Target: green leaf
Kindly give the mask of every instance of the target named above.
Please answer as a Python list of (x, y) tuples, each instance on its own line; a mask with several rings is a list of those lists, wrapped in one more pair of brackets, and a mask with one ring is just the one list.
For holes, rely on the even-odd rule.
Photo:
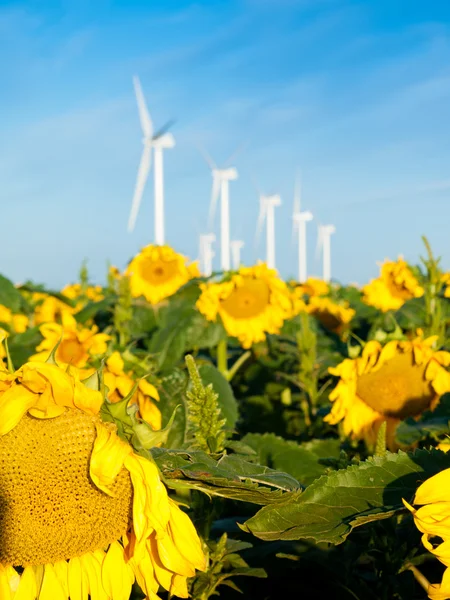
[(170, 430), (168, 436), (165, 446), (170, 449), (182, 448), (186, 442), (187, 430), (187, 401), (185, 395), (188, 379), (185, 372), (179, 369), (174, 369), (170, 374), (162, 378), (158, 387), (160, 398), (158, 406), (162, 414), (162, 422), (163, 426), (167, 425), (176, 407), (180, 406), (177, 410), (174, 421)]
[(301, 483), (306, 486), (327, 471), (327, 466), (319, 461), (323, 458), (339, 458), (340, 448), (340, 441), (335, 439), (323, 440), (316, 440), (302, 444), (286, 440), (271, 433), (259, 434), (246, 434), (241, 441), (255, 450), (258, 455), (259, 463), (286, 472), (293, 476)]
[(75, 312), (74, 316), (77, 322), (83, 324), (92, 319), (100, 312), (105, 312), (110, 311), (112, 307), (116, 300), (116, 297), (111, 296), (97, 302), (89, 302), (86, 306), (76, 313)]
[(384, 457), (373, 457), (359, 464), (320, 478), (313, 483), (301, 494), (285, 494), (280, 502), (274, 507), (266, 506), (244, 524), (243, 528), (257, 537), (266, 540), (280, 540), (312, 539), (316, 542), (342, 543), (354, 528), (372, 521), (387, 518), (404, 508), (402, 498), (411, 502), (417, 488), (422, 482), (443, 469), (450, 467), (450, 456), (438, 450), (419, 450), (413, 453), (389, 453)]
[(222, 414), (226, 421), (226, 427), (232, 430), (234, 429), (239, 415), (238, 410), (238, 405), (231, 386), (219, 370), (212, 364), (204, 363), (206, 364), (199, 365), (199, 370), (202, 381), (206, 388), (207, 384), (212, 384), (214, 391), (219, 395), (218, 402)]
[(422, 414), (419, 420), (409, 418), (399, 424), (396, 430), (396, 440), (399, 444), (409, 446), (431, 437), (435, 439), (450, 432), (450, 394), (447, 393), (442, 396), (439, 404), (434, 411), (427, 411)]
[(31, 282), (27, 282), (20, 286), (19, 285), (19, 289), (32, 293), (39, 293), (54, 297), (71, 307), (74, 307), (76, 302), (58, 291), (48, 289), (44, 286), (39, 284), (34, 284)]
[(2, 275), (0, 275), (0, 304), (5, 306), (10, 309), (14, 313), (20, 312), (23, 301), (22, 296), (19, 291), (14, 285), (11, 281)]
[(278, 472), (268, 468), (248, 463), (237, 457), (225, 456), (217, 461), (202, 451), (192, 451), (170, 450), (159, 448), (153, 448), (151, 452), (163, 475), (168, 486), (177, 489), (196, 489), (205, 493), (210, 496), (216, 496), (263, 505), (279, 502), (290, 491), (298, 490), (298, 482), (287, 474)]
[(31, 328), (20, 334), (15, 334), (8, 338), (9, 349), (12, 361), (16, 368), (18, 368), (24, 364), (28, 360), (31, 355), (36, 353), (36, 348), (41, 342), (43, 338), (39, 330), (38, 326)]

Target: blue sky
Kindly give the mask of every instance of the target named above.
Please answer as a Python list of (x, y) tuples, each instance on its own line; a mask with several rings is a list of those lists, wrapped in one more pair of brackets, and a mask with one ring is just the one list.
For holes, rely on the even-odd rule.
[(141, 147), (141, 135), (131, 78), (138, 73), (156, 126), (173, 117), (177, 147), (165, 153), (167, 238), (178, 250), (196, 259), (199, 234), (205, 231), (212, 177), (196, 146), (203, 145), (220, 165), (243, 141), (247, 145), (234, 161), (241, 177), (230, 185), (232, 237), (245, 239), (244, 263), (264, 256), (263, 244), (256, 253), (253, 242), (259, 202), (251, 178), (269, 192), (280, 192), (283, 204), (276, 212), (277, 265), (284, 276), (296, 274), (296, 251), (290, 238), (294, 171), (302, 169), (304, 206), (316, 216), (308, 229), (309, 273), (321, 272), (314, 255), (318, 223), (335, 223), (337, 231), (332, 240), (333, 276), (341, 281), (362, 283), (377, 274), (377, 261), (402, 254), (415, 263), (422, 252), (421, 235), (426, 233), (445, 268), (450, 268), (449, 230), (450, 226), (450, 2), (432, 0), (259, 0), (184, 2), (82, 0), (56, 2), (0, 3), (0, 198), (3, 244), (0, 271), (18, 282), (30, 278), (57, 287), (75, 279), (82, 259), (87, 258), (92, 280), (104, 281), (107, 259), (120, 267), (153, 238), (152, 185), (147, 186), (135, 232), (128, 235), (126, 226)]

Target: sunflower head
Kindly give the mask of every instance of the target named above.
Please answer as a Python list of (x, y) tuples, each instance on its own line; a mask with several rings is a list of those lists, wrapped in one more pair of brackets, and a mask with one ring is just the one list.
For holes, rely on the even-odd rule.
[(90, 359), (105, 354), (107, 347), (107, 343), (110, 339), (109, 335), (102, 333), (98, 333), (98, 329), (94, 324), (91, 328), (86, 328), (79, 325), (71, 314), (64, 312), (62, 315), (62, 324), (54, 323), (48, 323), (41, 326), (40, 331), (44, 338), (40, 344), (36, 347), (37, 353), (29, 359), (35, 361), (45, 361), (48, 357), (51, 351), (56, 348), (55, 352), (56, 360), (62, 364), (68, 364), (78, 367), (84, 367)]
[(77, 369), (62, 369), (56, 364), (33, 362), (24, 364), (16, 373), (0, 370), (0, 511), (2, 523), (0, 535), (0, 588), (2, 599), (11, 600), (16, 597), (38, 600), (90, 598), (94, 600), (128, 599), (135, 580), (147, 597), (156, 598), (160, 585), (175, 596), (187, 597), (187, 578), (195, 574), (195, 569), (205, 569), (205, 560), (199, 539), (190, 520), (169, 497), (152, 460), (136, 453), (127, 440), (119, 437), (114, 420), (104, 421), (105, 400), (100, 390), (81, 381)]
[(363, 301), (367, 304), (385, 312), (389, 310), (397, 310), (409, 299), (421, 297), (424, 292), (417, 279), (413, 274), (407, 263), (401, 257), (396, 261), (387, 261), (382, 265), (379, 278), (373, 280), (368, 284), (362, 288), (363, 296)]
[(403, 419), (420, 415), (424, 410), (433, 409), (439, 401), (441, 395), (450, 391), (450, 374), (445, 368), (450, 362), (450, 352), (434, 351), (432, 347), (437, 338), (433, 337), (424, 340), (419, 338), (412, 341), (390, 341), (383, 347), (378, 341), (370, 341), (364, 347), (360, 356), (354, 359), (346, 359), (336, 367), (328, 369), (330, 373), (339, 377), (339, 381), (329, 397), (333, 404), (330, 414), (325, 418), (328, 423), (335, 424), (342, 421), (343, 431), (355, 439), (365, 439), (370, 446), (375, 442), (379, 427), (383, 421), (387, 421), (392, 446), (396, 426)]
[(0, 323), (6, 324), (13, 332), (18, 333), (23, 333), (27, 328), (29, 324), (29, 320), (27, 316), (23, 314), (13, 314), (11, 310), (7, 307), (3, 305), (0, 305)]
[(321, 279), (315, 278), (310, 277), (303, 283), (296, 285), (295, 290), (298, 296), (300, 297), (305, 295), (310, 297), (313, 296), (325, 296), (329, 294), (330, 288), (328, 283)]
[(432, 600), (445, 600), (450, 597), (450, 469), (445, 469), (428, 479), (420, 485), (416, 492), (413, 504), (420, 507), (411, 506), (404, 498), (403, 502), (407, 509), (412, 513), (416, 527), (422, 532), (422, 542), (427, 550), (446, 566), (441, 583), (431, 584), (428, 589), (428, 597)]
[(310, 298), (309, 302), (306, 306), (306, 312), (316, 317), (322, 324), (325, 328), (340, 335), (344, 333), (355, 314), (354, 309), (350, 308), (348, 302), (344, 301), (337, 303), (329, 298), (314, 296)]
[(249, 348), (256, 342), (264, 341), (267, 333), (279, 333), (285, 319), (289, 318), (293, 313), (291, 294), (286, 284), (277, 276), (276, 271), (269, 269), (266, 264), (262, 263), (252, 267), (242, 267), (227, 280), (217, 283), (209, 282), (201, 285), (201, 294), (197, 302), (197, 308), (208, 320), (215, 321), (219, 315), (228, 334), (238, 339), (244, 348)]
[(172, 248), (166, 245), (162, 246), (150, 245), (142, 249), (140, 253), (133, 258), (127, 268), (125, 274), (130, 276), (130, 284), (132, 297), (144, 296), (152, 304), (157, 304), (162, 300), (172, 295), (189, 280), (201, 276), (196, 262), (189, 264), (184, 256), (175, 252)]

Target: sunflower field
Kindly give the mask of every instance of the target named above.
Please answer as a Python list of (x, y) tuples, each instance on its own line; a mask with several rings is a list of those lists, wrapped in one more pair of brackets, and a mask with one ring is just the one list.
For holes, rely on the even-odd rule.
[(202, 278), (197, 265), (168, 246), (147, 246), (130, 261), (124, 272), (110, 266), (106, 287), (93, 284), (84, 264), (77, 282), (55, 291), (30, 281), (18, 286), (0, 275), (0, 600), (125, 600), (179, 598), (208, 599), (215, 595), (226, 599), (332, 598), (337, 600), (450, 599), (450, 297), (450, 274), (443, 271), (424, 237), (425, 253), (418, 266), (400, 258), (381, 263), (379, 277), (359, 288), (316, 279), (285, 281), (263, 263)]

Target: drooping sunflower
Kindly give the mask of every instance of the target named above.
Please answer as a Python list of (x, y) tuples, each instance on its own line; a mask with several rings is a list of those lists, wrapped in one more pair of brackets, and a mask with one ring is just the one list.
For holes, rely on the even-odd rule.
[(411, 341), (390, 341), (383, 347), (378, 341), (368, 341), (358, 358), (346, 359), (337, 366), (329, 369), (330, 373), (340, 378), (335, 388), (329, 397), (333, 404), (330, 414), (324, 419), (329, 423), (336, 424), (342, 421), (344, 434), (356, 439), (365, 439), (370, 446), (375, 442), (378, 430), (382, 422), (386, 421), (388, 429), (388, 440), (393, 441), (397, 424), (407, 417), (414, 417), (429, 409), (434, 409), (438, 403), (441, 395), (450, 391), (450, 373), (444, 368), (450, 364), (450, 353), (443, 351), (436, 351), (432, 348), (437, 338), (433, 336), (426, 339), (417, 338)]
[[(105, 384), (108, 389), (108, 399), (111, 403), (115, 403), (119, 402), (130, 394), (135, 384), (135, 380), (131, 372), (125, 372), (125, 363), (119, 352), (116, 351), (107, 359), (103, 371), (103, 376)], [(152, 400), (159, 401), (159, 392), (150, 382), (143, 378), (138, 381), (138, 387), (130, 400), (129, 404), (137, 404), (140, 416), (155, 430), (161, 429), (161, 412)], [(86, 378), (90, 376), (95, 370), (85, 369)]]
[(430, 584), (427, 593), (430, 600), (448, 600), (450, 596), (450, 469), (446, 469), (423, 482), (416, 492), (413, 504), (420, 506), (417, 510), (404, 499), (404, 504), (413, 514), (415, 525), (422, 533), (422, 542), (426, 549), (447, 567), (443, 574), (441, 584)]
[(401, 257), (396, 261), (386, 261), (381, 266), (380, 274), (379, 278), (373, 280), (362, 288), (363, 296), (363, 301), (367, 304), (385, 312), (398, 309), (409, 299), (421, 297), (425, 292), (414, 275), (406, 262)]
[(91, 328), (86, 328), (79, 325), (71, 314), (63, 312), (61, 316), (62, 320), (62, 324), (54, 323), (49, 323), (42, 325), (39, 329), (44, 338), (36, 349), (38, 353), (30, 357), (30, 361), (45, 361), (48, 357), (51, 351), (57, 346), (56, 353), (56, 360), (63, 364), (69, 364), (80, 368), (85, 366), (90, 359), (99, 355), (103, 355), (106, 351), (107, 347), (107, 343), (110, 339), (109, 335), (102, 333), (98, 333), (98, 329), (94, 324)]
[(143, 248), (140, 253), (133, 258), (124, 273), (130, 277), (130, 289), (133, 297), (143, 296), (152, 304), (157, 304), (162, 300), (173, 295), (176, 291), (190, 280), (200, 275), (197, 263), (188, 264), (186, 257), (175, 252), (171, 247), (166, 245), (162, 246), (150, 245)]
[(88, 600), (128, 600), (135, 580), (148, 598), (156, 599), (159, 586), (180, 597), (188, 597), (187, 578), (205, 568), (205, 560), (197, 533), (189, 518), (169, 497), (155, 464), (149, 459), (135, 453), (132, 446), (118, 436), (115, 424), (103, 421), (100, 410), (104, 401), (101, 392), (80, 383), (76, 369), (64, 370), (53, 364), (35, 362), (26, 364), (13, 374), (0, 370), (0, 503), (2, 518), (0, 549), (0, 596), (2, 600)]
[(26, 315), (22, 314), (16, 314), (12, 313), (11, 309), (3, 305), (0, 305), (0, 322), (10, 326), (14, 332), (19, 333), (23, 333), (27, 328), (29, 324), (29, 319)]
[(256, 342), (264, 341), (267, 333), (273, 334), (279, 333), (284, 321), (293, 314), (291, 293), (285, 283), (277, 275), (276, 271), (268, 268), (266, 264), (262, 263), (252, 267), (241, 267), (237, 273), (232, 275), (230, 279), (217, 283), (209, 282), (201, 285), (201, 294), (196, 305), (199, 311), (210, 321), (215, 321), (219, 315), (227, 332), (231, 336), (238, 338), (243, 348), (249, 348)]
[(324, 327), (337, 334), (341, 335), (348, 327), (355, 314), (355, 310), (350, 307), (348, 302), (344, 301), (337, 303), (326, 297), (314, 296), (310, 298), (309, 302), (306, 306), (306, 312), (315, 317), (322, 323)]

